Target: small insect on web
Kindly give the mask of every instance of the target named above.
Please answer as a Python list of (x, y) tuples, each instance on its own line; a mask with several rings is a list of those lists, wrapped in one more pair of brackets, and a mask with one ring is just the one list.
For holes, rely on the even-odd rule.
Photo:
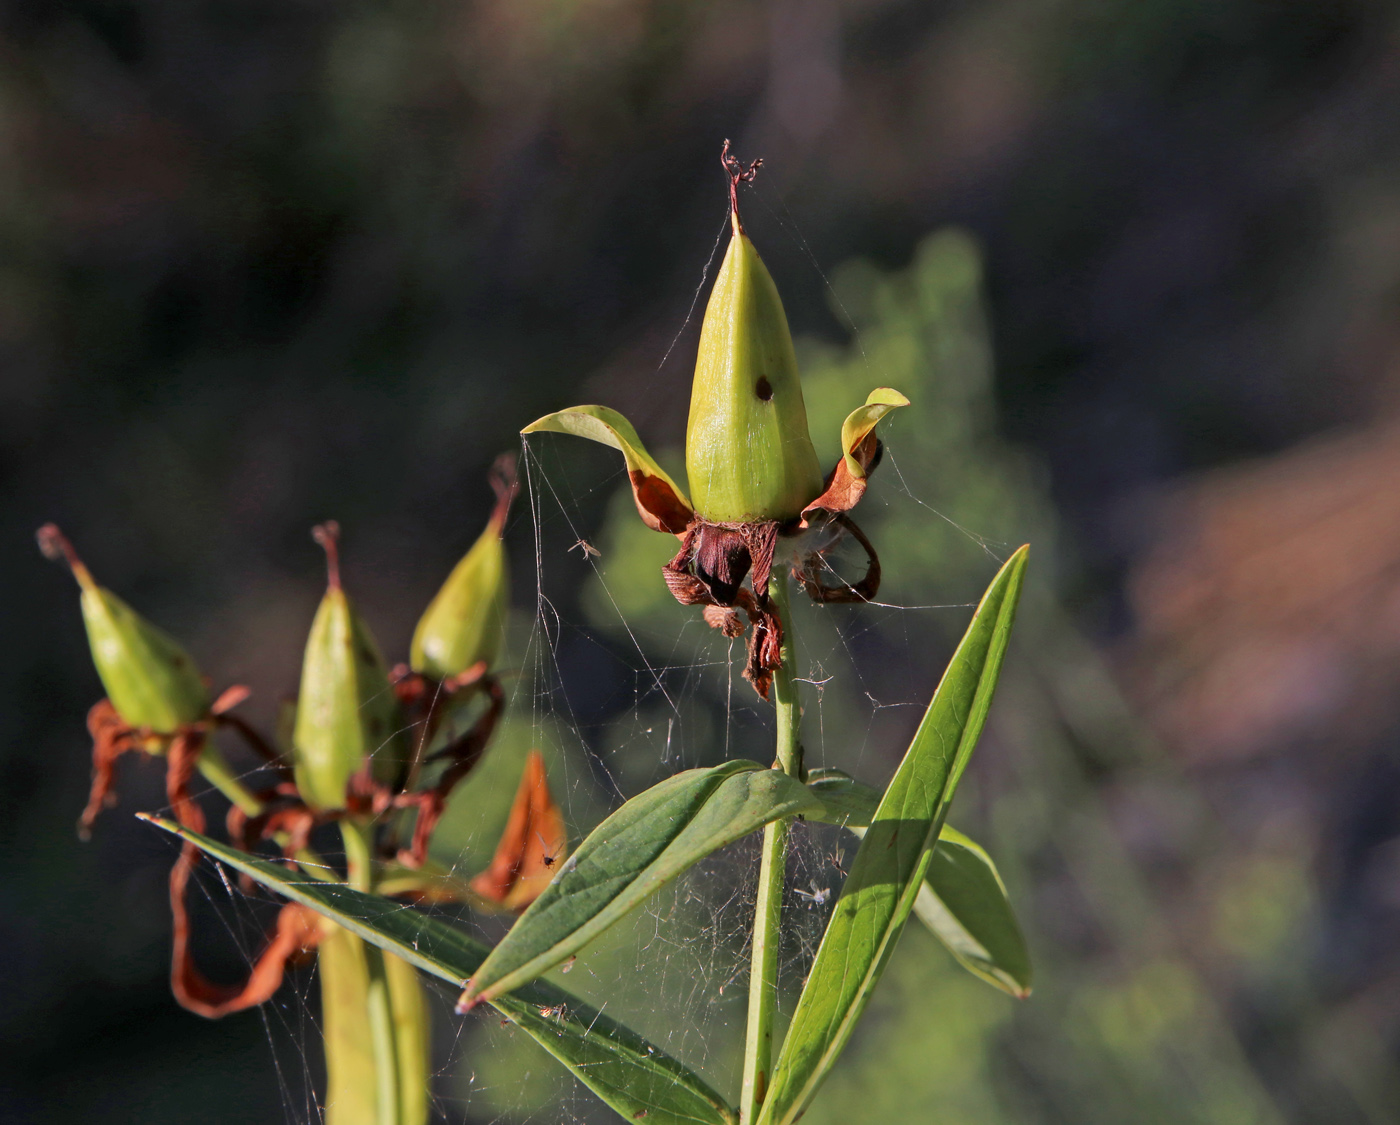
[(551, 854), (549, 845), (537, 830), (536, 834), (540, 841), (542, 849), (542, 854), (541, 859), (544, 865), (548, 869), (552, 869), (557, 860), (557, 854)]

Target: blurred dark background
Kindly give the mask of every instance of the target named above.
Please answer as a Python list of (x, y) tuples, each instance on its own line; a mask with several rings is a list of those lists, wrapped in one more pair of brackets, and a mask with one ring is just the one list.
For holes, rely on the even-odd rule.
[[(255, 718), (293, 687), (322, 573), (307, 527), (331, 515), (346, 527), (347, 579), (389, 654), (401, 656), (417, 613), (488, 514), (487, 465), (534, 416), (579, 401), (620, 407), (658, 450), (679, 444), (698, 322), (687, 315), (725, 213), (720, 141), (766, 160), (745, 211), (814, 376), (807, 390), (818, 442), (875, 383), (922, 389), (889, 444), (910, 493), (992, 543), (992, 556), (1031, 538), (1040, 582), (964, 814), (1000, 859), (1032, 936), (1042, 989), (1023, 1005), (921, 972), (919, 934), (830, 1093), (855, 1121), (883, 1096), (888, 1120), (1400, 1122), (1400, 168), (1400, 7), (1342, 0), (838, 0), (124, 3), (0, 4), (0, 524), (3, 630), (0, 915), (0, 1120), (314, 1120), (314, 1006), (206, 1023), (176, 1007), (166, 988), (168, 847), (124, 813), (164, 804), (158, 768), (126, 763), (121, 803), (85, 845), (72, 832), (88, 781), (84, 710), (97, 696), (70, 580), (34, 551), (33, 529), (58, 520), (105, 583), (185, 641), (217, 684), (251, 683)], [(546, 570), (549, 598), (575, 627), (556, 649), (579, 738), (613, 776), (651, 776), (608, 741), (639, 712), (637, 689), (595, 657), (628, 653), (559, 547)], [(885, 562), (908, 605), (968, 602), (993, 573), (993, 559), (891, 485), (882, 485), (899, 542)], [(568, 519), (617, 555), (616, 466), (601, 456), (559, 469), (563, 446), (540, 443), (540, 464), (569, 482)], [(832, 691), (827, 728), (860, 736), (867, 780), (889, 776), (906, 730)], [(443, 1098), (449, 1120), (562, 1119), (513, 1089), (503, 1101)], [(535, 582), (530, 509), (512, 521), (518, 607), (528, 631)], [(904, 1051), (929, 1092), (864, 1074), (859, 1063)], [(636, 604), (661, 661), (686, 611)], [(931, 677), (964, 618), (939, 618), (926, 664)], [(460, 1043), (442, 1078), (477, 1065)], [(898, 1004), (928, 995), (919, 1021)], [(899, 645), (921, 630), (889, 622)], [(564, 1119), (593, 1114), (576, 1096)]]

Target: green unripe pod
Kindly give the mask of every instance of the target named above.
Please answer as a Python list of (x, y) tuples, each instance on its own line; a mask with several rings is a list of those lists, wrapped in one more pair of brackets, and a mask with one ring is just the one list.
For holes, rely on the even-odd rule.
[(108, 698), (122, 720), (134, 728), (146, 728), (167, 735), (206, 716), (211, 703), (207, 687), (192, 658), (173, 638), (143, 618), (118, 596), (97, 584), (58, 527), (50, 523), (39, 530), (37, 538), (45, 556), (66, 561), (81, 588), (81, 609), (94, 663)]
[(305, 650), (293, 737), (295, 783), (305, 803), (314, 810), (330, 810), (345, 807), (347, 782), (369, 761), (372, 779), (390, 786), (400, 781), (409, 754), (397, 699), (377, 643), (342, 588), (339, 580), (337, 546), (338, 528), (332, 521), (315, 529), (315, 536), (327, 552), (329, 585), (315, 615)]
[(735, 523), (793, 519), (822, 489), (823, 477), (810, 436), (794, 350), (783, 306), (772, 278), (739, 223), (735, 209), (732, 238), (706, 308), (693, 384), (686, 443), (686, 463), (690, 493), (697, 515), (713, 523)]
[(497, 505), (482, 535), (455, 567), (415, 627), (410, 649), (411, 670), (441, 680), (457, 676), (483, 662), (489, 669), (501, 654), (509, 612), (509, 581), (507, 556), (502, 537), (515, 486), (513, 460), (504, 457), (498, 461), (491, 481), (497, 493)]

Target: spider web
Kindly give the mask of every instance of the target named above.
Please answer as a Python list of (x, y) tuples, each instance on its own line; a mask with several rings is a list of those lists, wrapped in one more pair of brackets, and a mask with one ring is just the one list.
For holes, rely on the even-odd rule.
[[(524, 750), (537, 745), (548, 755), (550, 783), (575, 845), (609, 810), (675, 771), (742, 757), (766, 763), (773, 755), (772, 711), (741, 678), (744, 642), (727, 640), (669, 597), (658, 568), (674, 551), (674, 539), (642, 528), (614, 454), (552, 435), (525, 443), (522, 460), (526, 503), (511, 520), (509, 543), (532, 543), (535, 611), (514, 630), (518, 674), (508, 684), (507, 721), (484, 761), (455, 797), (435, 841), (434, 857), (465, 878), (484, 867), (513, 793)], [(947, 503), (960, 493), (1009, 495), (1016, 465), (975, 466), (969, 454), (988, 390), (989, 356), (974, 292), (958, 311), (945, 308), (968, 279), (954, 275), (934, 297), (918, 292), (918, 267), (887, 277), (859, 265), (822, 279), (840, 321), (854, 324), (846, 300), (869, 308), (871, 290), (885, 290), (886, 311), (846, 345), (806, 342), (802, 355), (809, 416), (823, 462), (832, 462), (841, 418), (876, 385), (905, 388), (916, 404), (886, 424), (887, 456), (857, 514), (883, 556), (886, 578), (880, 601), (859, 607), (795, 607), (799, 678), (804, 692), (804, 748), (808, 767), (836, 766), (878, 786), (888, 780), (974, 601), (1026, 520), (1006, 504)], [(632, 1027), (733, 1100), (739, 1084), (758, 851), (756, 836), (710, 856), (551, 976), (556, 983)], [(452, 1016), (453, 989), (429, 980), (434, 1040), (433, 1106), (436, 1119), (465, 1122), (612, 1121), (615, 1116), (524, 1034), (490, 1013)], [(810, 965), (856, 842), (836, 828), (798, 822), (790, 837), (782, 931), (779, 1036)], [(287, 1122), (323, 1120), (315, 1089), (324, 1080), (314, 974), (294, 970), (278, 994), (249, 1017), (261, 1019)], [(257, 955), (271, 914), (212, 863), (204, 863), (190, 891), (201, 899), (195, 932), (217, 928), (250, 965)], [(488, 943), (498, 940), (506, 923), (462, 910), (451, 915)], [(859, 579), (862, 559), (838, 553), (830, 562), (833, 581)], [(686, 321), (692, 318), (710, 274), (708, 263)], [(665, 393), (681, 393), (689, 378), (675, 374)], [(1002, 539), (973, 534), (968, 526), (996, 527)], [(944, 246), (943, 261), (967, 248)], [(796, 227), (769, 209), (780, 228)]]

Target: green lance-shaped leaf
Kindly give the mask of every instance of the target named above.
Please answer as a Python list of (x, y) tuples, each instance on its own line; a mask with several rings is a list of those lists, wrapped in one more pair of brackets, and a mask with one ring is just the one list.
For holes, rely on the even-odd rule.
[(736, 216), (733, 234), (706, 308), (694, 376), (686, 441), (687, 475), (697, 513), (706, 520), (721, 523), (792, 519), (822, 491), (822, 474), (810, 436), (795, 354), (783, 306), (774, 282), (751, 241), (740, 229)]
[(207, 687), (192, 658), (173, 638), (146, 620), (115, 594), (98, 585), (57, 526), (49, 524), (39, 530), (38, 539), (45, 556), (66, 560), (81, 589), (81, 609), (94, 663), (107, 695), (120, 717), (131, 726), (169, 734), (183, 725), (198, 721), (208, 713), (210, 700)]
[(758, 1125), (789, 1125), (803, 1113), (843, 1049), (887, 962), (924, 882), (954, 792), (984, 726), (1007, 645), (1029, 552), (1024, 546), (1009, 559), (989, 587), (937, 690), (856, 854), (798, 1002), (764, 1102)]
[(823, 803), (823, 813), (810, 818), (852, 829), (862, 829), (869, 825), (878, 807), (881, 794), (876, 788), (860, 781), (839, 769), (822, 767), (808, 771), (807, 786)]
[(538, 432), (564, 433), (591, 439), (623, 453), (638, 513), (646, 524), (654, 530), (681, 535), (693, 517), (692, 507), (684, 492), (647, 451), (630, 422), (617, 411), (598, 405), (584, 405), (546, 415), (521, 430), (523, 436)]
[(459, 561), (418, 622), (413, 635), (410, 650), (410, 666), (414, 671), (442, 680), (459, 675), (482, 663), (488, 670), (497, 660), (503, 644), (509, 609), (509, 587), (507, 557), (503, 539), (505, 524), (515, 489), (513, 466), (508, 473), (499, 467), (493, 481), (497, 491), (497, 504), (485, 529), (466, 555)]
[[(539, 982), (489, 1002), (571, 1071), (584, 1084), (627, 1121), (645, 1120), (648, 1125), (734, 1125), (737, 1116), (718, 1094), (675, 1059), (634, 1032), (561, 989)], [(360, 892), (340, 883), (300, 880), (284, 867), (261, 860), (162, 818), (143, 814), (141, 818), (194, 843), (210, 855), (286, 897), (310, 907), (351, 932), (421, 970), (457, 986), (476, 973), (490, 950), (456, 927), (380, 896)]]
[[(968, 972), (1020, 1000), (1030, 995), (1033, 973), (1025, 940), (995, 863), (981, 846), (945, 824), (914, 906), (914, 913)], [(880, 792), (837, 769), (818, 769), (810, 772), (807, 786), (823, 801), (826, 811), (819, 819), (843, 826), (862, 839), (879, 805)]]
[(337, 555), (338, 528), (332, 522), (316, 528), (316, 537), (328, 554), (328, 587), (314, 618), (305, 650), (293, 737), (295, 780), (302, 798), (314, 810), (332, 810), (345, 806), (347, 781), (369, 761), (373, 778), (389, 785), (399, 779), (407, 759), (407, 743), (397, 701), (376, 641), (340, 585)]
[[(325, 1125), (379, 1125), (378, 1075), (374, 1062), (372, 1029), (367, 1014), (370, 983), (363, 938), (326, 922), (328, 929), (317, 948), (317, 967), (321, 982), (323, 1038), (327, 1069)], [(385, 957), (397, 1048), (397, 1086), (400, 1125), (422, 1125), (428, 1120), (430, 1068), (426, 1007), (417, 970), (393, 955)]]
[(714, 851), (779, 818), (821, 812), (820, 803), (800, 782), (778, 771), (743, 760), (677, 774), (625, 803), (591, 832), (542, 893), (514, 925), (475, 975), (462, 998), (463, 1007), (493, 999), (517, 988), (570, 957), (665, 884)]
[(994, 862), (983, 848), (968, 837), (944, 825), (914, 906), (914, 913), (968, 972), (1020, 1000), (1030, 996), (1033, 974), (1025, 940)]

